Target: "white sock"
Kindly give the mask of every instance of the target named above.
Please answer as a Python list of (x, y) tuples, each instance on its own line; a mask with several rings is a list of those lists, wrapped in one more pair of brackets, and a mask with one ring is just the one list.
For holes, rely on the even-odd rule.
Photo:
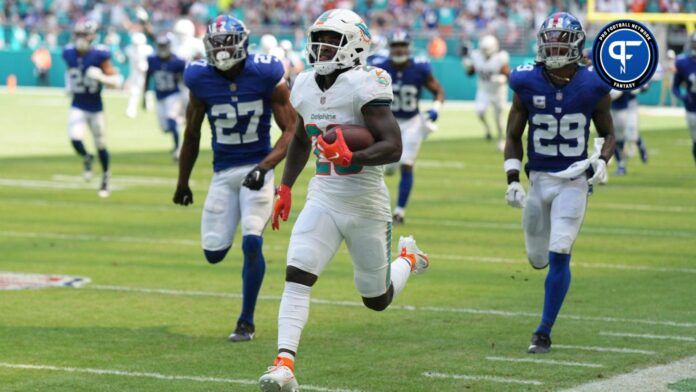
[(283, 294), (281, 299), (278, 320), (278, 348), (290, 350), (296, 353), (303, 328), (307, 322), (309, 313), (311, 287), (292, 282), (286, 282)]
[(398, 296), (405, 286), (408, 279), (411, 273), (411, 265), (405, 258), (399, 257), (390, 264), (391, 272), (391, 280), (394, 290), (394, 299)]

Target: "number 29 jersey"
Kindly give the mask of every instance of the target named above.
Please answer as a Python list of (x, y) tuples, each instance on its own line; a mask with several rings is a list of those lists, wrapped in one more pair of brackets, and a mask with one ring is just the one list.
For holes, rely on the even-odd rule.
[[(293, 86), (290, 99), (293, 106), (304, 121), (305, 129), (312, 142), (314, 150), (317, 138), (333, 125), (350, 124), (365, 126), (364, 118), (361, 110), (364, 105), (375, 100), (384, 101), (387, 105), (392, 99), (391, 80), (388, 73), (380, 68), (369, 66), (358, 66), (340, 74), (332, 86), (323, 92), (319, 87), (315, 78), (316, 73), (311, 69), (298, 75)], [(315, 201), (330, 209), (346, 214), (391, 222), (390, 197), (383, 176), (383, 166), (362, 166), (354, 165), (347, 167), (336, 166), (319, 154), (316, 163), (316, 174), (310, 182), (307, 199)]]
[(65, 47), (63, 51), (63, 58), (66, 64), (68, 83), (72, 97), (72, 107), (89, 112), (99, 112), (103, 110), (103, 105), (101, 96), (102, 84), (96, 80), (86, 77), (85, 73), (88, 68), (92, 66), (100, 68), (103, 63), (111, 58), (111, 53), (107, 47), (99, 45), (90, 48), (83, 54), (78, 53), (77, 49), (72, 44)]
[(233, 80), (226, 78), (213, 66), (202, 60), (191, 62), (184, 71), (184, 81), (193, 96), (204, 103), (212, 132), (213, 168), (217, 172), (233, 167), (260, 163), (271, 150), (270, 132), (272, 111), (270, 99), (274, 89), (283, 80), (284, 70), (282, 63), (275, 56), (255, 54), (249, 54), (245, 61), (243, 71)]
[(577, 71), (568, 84), (562, 87), (555, 86), (547, 78), (541, 64), (531, 65), (519, 65), (510, 75), (510, 86), (521, 100), (528, 113), (527, 155), (528, 159), (526, 167), (528, 171), (556, 172), (564, 170), (575, 162), (586, 159), (590, 122), (597, 103), (610, 92), (611, 87), (602, 81), (594, 71), (579, 65)]

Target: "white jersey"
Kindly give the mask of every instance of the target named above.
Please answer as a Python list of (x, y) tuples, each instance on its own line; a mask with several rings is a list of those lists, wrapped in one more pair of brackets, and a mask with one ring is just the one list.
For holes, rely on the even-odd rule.
[[(129, 45), (125, 50), (128, 60), (130, 68), (129, 75), (132, 80), (139, 80), (143, 78), (148, 67), (147, 58), (155, 52), (150, 45)], [(142, 81), (139, 87), (142, 87)]]
[[(346, 124), (365, 125), (361, 109), (367, 103), (374, 100), (392, 101), (393, 96), (390, 76), (387, 72), (379, 68), (368, 66), (359, 66), (341, 74), (328, 90), (322, 91), (317, 84), (314, 70), (308, 70), (298, 75), (291, 93), (290, 101), (304, 121), (305, 129), (312, 139), (313, 149), (318, 136), (326, 132), (329, 125)], [(345, 214), (387, 221), (391, 221), (390, 196), (383, 177), (384, 166), (364, 166), (336, 167), (321, 156), (316, 161), (316, 174), (310, 182), (307, 198), (321, 204), (325, 207)]]
[(506, 79), (502, 74), (503, 67), (509, 63), (509, 54), (505, 51), (501, 51), (494, 54), (489, 58), (486, 58), (481, 51), (477, 50), (472, 53), (471, 57), (474, 69), (478, 75), (477, 86), (478, 89), (482, 89), (492, 93), (496, 91), (505, 85)]

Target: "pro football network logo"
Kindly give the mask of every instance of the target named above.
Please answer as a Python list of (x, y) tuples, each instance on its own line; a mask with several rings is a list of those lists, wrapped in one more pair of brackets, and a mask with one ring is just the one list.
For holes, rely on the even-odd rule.
[(651, 31), (641, 23), (631, 20), (619, 20), (610, 23), (603, 27), (596, 36), (593, 48), (593, 62), (594, 68), (601, 78), (614, 89), (626, 91), (641, 87), (651, 79), (656, 70), (658, 62), (658, 50), (657, 43)]

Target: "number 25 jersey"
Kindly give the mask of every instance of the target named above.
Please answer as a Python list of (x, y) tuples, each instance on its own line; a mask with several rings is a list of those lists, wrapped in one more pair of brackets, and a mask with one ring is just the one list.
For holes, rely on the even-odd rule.
[(229, 168), (260, 163), (271, 150), (270, 132), (272, 111), (270, 99), (273, 91), (283, 78), (284, 70), (282, 63), (276, 58), (269, 55), (249, 54), (244, 63), (243, 71), (233, 80), (226, 78), (213, 66), (202, 60), (190, 63), (184, 71), (184, 81), (193, 96), (204, 103), (212, 132), (213, 166), (215, 173)]
[(597, 103), (610, 92), (611, 87), (602, 81), (595, 72), (583, 66), (579, 66), (575, 74), (566, 86), (558, 87), (552, 84), (544, 73), (544, 66), (539, 64), (533, 65), (519, 65), (510, 75), (510, 86), (521, 100), (528, 113), (527, 154), (528, 160), (526, 168), (530, 171), (555, 172), (564, 170), (575, 162), (586, 159), (590, 122)]

